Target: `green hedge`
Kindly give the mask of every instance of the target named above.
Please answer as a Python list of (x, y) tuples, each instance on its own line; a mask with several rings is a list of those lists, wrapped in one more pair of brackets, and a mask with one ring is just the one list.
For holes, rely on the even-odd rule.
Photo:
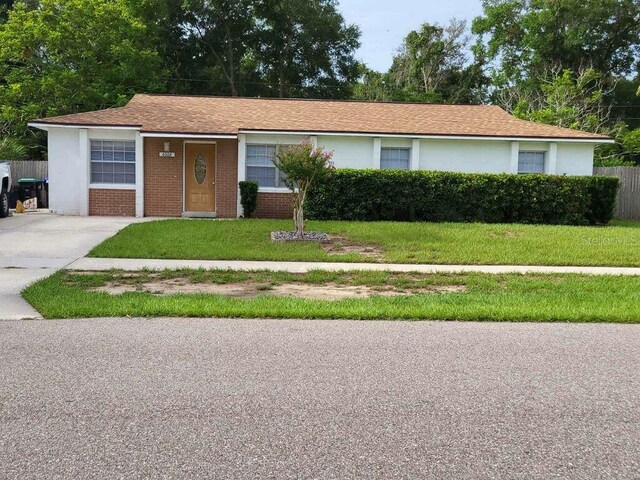
[(240, 202), (243, 208), (243, 216), (246, 218), (250, 218), (257, 206), (258, 184), (257, 182), (249, 181), (239, 181), (240, 198)]
[(598, 176), (586, 177), (543, 175), (480, 174), (425, 171), (339, 169), (328, 178), (317, 182), (310, 193), (305, 210), (309, 219), (376, 221), (382, 220), (439, 221), (470, 222), (558, 224), (607, 224), (613, 216), (618, 178)]

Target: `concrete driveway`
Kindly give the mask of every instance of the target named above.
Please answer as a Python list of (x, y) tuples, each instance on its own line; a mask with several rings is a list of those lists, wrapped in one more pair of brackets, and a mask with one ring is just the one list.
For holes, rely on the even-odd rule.
[(0, 477), (10, 479), (55, 478), (474, 478), (537, 479), (562, 478), (640, 478), (640, 325), (575, 324), (547, 324), (176, 319), (119, 319), (2, 322), (0, 353)]
[(39, 314), (22, 299), (19, 294), (24, 287), (37, 280), (45, 277), (88, 253), (91, 248), (129, 224), (143, 219), (116, 217), (77, 217), (61, 216), (45, 213), (36, 212), (0, 219), (0, 319), (40, 318)]

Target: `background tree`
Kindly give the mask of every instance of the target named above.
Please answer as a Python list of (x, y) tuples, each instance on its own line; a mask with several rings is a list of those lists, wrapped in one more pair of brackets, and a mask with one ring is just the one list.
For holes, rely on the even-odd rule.
[(630, 79), (638, 74), (640, 46), (640, 1), (631, 0), (483, 0), (484, 14), (474, 20), (472, 29), (479, 37), (476, 48), (483, 51), (491, 62), (489, 70), (491, 77), (491, 102), (500, 104), (521, 117), (540, 122), (608, 134), (617, 139), (616, 145), (606, 145), (596, 148), (596, 164), (627, 163), (636, 157), (625, 145), (624, 136), (640, 124), (640, 100), (634, 94), (639, 81)]
[(516, 88), (501, 91), (499, 97), (501, 105), (509, 112), (520, 118), (561, 127), (577, 129), (595, 133), (612, 134), (611, 115), (611, 106), (605, 102), (607, 83), (599, 72), (589, 68), (575, 73), (570, 70), (555, 70), (545, 75), (546, 80), (542, 80), (540, 88), (537, 92), (532, 93)]
[(357, 98), (371, 100), (422, 101), (442, 103), (480, 103), (487, 80), (483, 72), (483, 62), (478, 58), (470, 60), (469, 38), (466, 34), (466, 22), (454, 20), (446, 27), (435, 24), (424, 23), (419, 29), (408, 34), (394, 59), (390, 70), (385, 74), (364, 70), (361, 84), (356, 91)]
[(556, 70), (546, 74), (541, 82), (540, 89), (535, 91), (515, 87), (500, 90), (495, 99), (508, 111), (519, 118), (566, 128), (572, 128), (611, 136), (616, 140), (616, 144), (607, 144), (596, 147), (594, 161), (597, 166), (634, 165), (640, 153), (637, 149), (636, 139), (640, 138), (639, 130), (630, 130), (626, 124), (612, 116), (612, 105), (605, 99), (615, 88), (603, 75), (592, 69), (581, 69), (578, 73), (568, 70), (560, 71)]
[(0, 23), (3, 23), (7, 21), (8, 15), (9, 10), (11, 9), (15, 0), (0, 0)]
[(355, 58), (355, 51), (359, 46), (360, 31), (356, 25), (347, 25), (338, 10), (336, 0), (266, 0), (258, 3), (257, 11), (260, 22), (259, 40), (257, 44), (257, 56), (261, 76), (271, 89), (270, 95), (281, 97), (340, 98), (349, 98), (352, 92), (352, 88), (360, 72), (358, 63)]
[(614, 79), (615, 83), (613, 90), (606, 98), (607, 102), (611, 104), (612, 112), (612, 119), (619, 121), (623, 121), (628, 124), (629, 128), (640, 128), (640, 91), (637, 89), (640, 88), (640, 76), (632, 80), (624, 77), (619, 77)]
[(542, 86), (553, 81), (557, 72), (567, 70), (577, 73), (586, 69), (591, 69), (601, 74), (597, 83), (605, 89), (604, 102), (612, 107), (611, 118), (621, 122), (638, 116), (640, 104), (635, 98), (631, 98), (636, 87), (627, 85), (630, 77), (637, 74), (640, 45), (640, 3), (636, 0), (585, 0), (580, 2), (573, 0), (483, 0), (484, 14), (473, 21), (472, 31), (479, 36), (476, 48), (484, 50), (490, 62), (492, 100), (499, 102), (504, 90), (510, 91), (516, 88), (523, 91), (523, 95), (540, 95)]
[(365, 64), (361, 64), (360, 68), (361, 72), (360, 77), (360, 81), (354, 86), (353, 97), (358, 100), (375, 101), (393, 101), (398, 99), (402, 94), (397, 88), (388, 73), (381, 73), (368, 68)]
[(456, 103), (469, 96), (470, 86), (462, 80), (467, 78), (466, 72), (468, 37), (465, 36), (466, 28), (466, 22), (454, 20), (446, 27), (424, 23), (419, 30), (410, 32), (405, 38), (402, 46), (394, 59), (390, 71), (390, 75), (396, 86), (413, 97), (434, 101), (441, 101), (445, 96), (451, 103)]
[(175, 93), (294, 97), (348, 98), (359, 73), (359, 66), (354, 57), (360, 33), (357, 27), (345, 23), (333, 0), (185, 0), (178, 2), (167, 0), (128, 0), (133, 4), (146, 3), (142, 10), (147, 21), (157, 33), (155, 38), (166, 69), (170, 74), (168, 90)]
[(23, 4), (29, 9), (33, 9), (37, 7), (40, 0), (0, 0), (0, 24), (6, 22), (8, 18), (9, 12), (13, 7), (16, 1), (19, 1)]
[(639, 128), (626, 132), (621, 135), (622, 150), (622, 154), (625, 160), (632, 163), (636, 165), (640, 165), (640, 128)]
[(255, 62), (251, 60), (253, 45), (258, 41), (257, 36), (255, 2), (248, 0), (186, 0), (182, 5), (184, 21), (181, 25), (185, 41), (185, 48), (189, 55), (183, 57), (183, 69), (181, 73), (188, 78), (201, 81), (190, 85), (189, 93), (205, 93), (212, 92), (235, 96), (249, 94), (248, 83), (257, 80)]
[(637, 66), (637, 60), (640, 47), (640, 1), (631, 0), (483, 0), (484, 14), (473, 21), (472, 30), (486, 46), (487, 57), (497, 63), (496, 68), (505, 73), (508, 79), (515, 81), (528, 79), (534, 81), (551, 68), (561, 68), (575, 71), (589, 67), (606, 75), (629, 75)]
[(360, 33), (356, 26), (346, 24), (333, 0), (0, 0), (0, 86), (0, 135), (18, 139), (30, 147), (30, 156), (41, 156), (45, 135), (27, 128), (27, 122), (36, 117), (64, 114), (123, 105), (137, 92), (163, 92), (190, 94), (338, 98), (349, 98), (361, 68), (354, 56)]
[(39, 8), (31, 10), (21, 2), (15, 3), (7, 21), (0, 28), (0, 135), (19, 138), (36, 153), (44, 144), (44, 135), (27, 129), (27, 122), (38, 117), (64, 114), (124, 105), (135, 92), (164, 90), (158, 55), (149, 44), (146, 26), (133, 15), (123, 0), (42, 0)]
[(23, 160), (26, 156), (26, 149), (24, 145), (17, 139), (8, 137), (3, 137), (5, 138), (0, 138), (0, 160)]
[(462, 103), (497, 103), (530, 120), (613, 134), (618, 144), (598, 148), (598, 159), (639, 160), (635, 131), (640, 125), (640, 75), (640, 1), (629, 0), (483, 0), (484, 14), (474, 20), (472, 31), (478, 38), (473, 45), (463, 22), (452, 20), (447, 26), (426, 23), (406, 36), (387, 72), (375, 72), (354, 58), (360, 35), (358, 26), (346, 24), (335, 0), (0, 0), (0, 136), (29, 147), (29, 157), (42, 154), (45, 134), (28, 129), (25, 124), (33, 118), (124, 105), (135, 92), (162, 92), (190, 94), (297, 97)]
[(130, 10), (144, 23), (147, 37), (157, 54), (161, 63), (161, 70), (165, 76), (166, 92), (179, 94), (200, 93), (207, 93), (211, 88), (224, 89), (227, 80), (212, 84), (210, 77), (203, 73), (205, 69), (199, 58), (202, 54), (199, 44), (184, 32), (188, 25), (188, 17), (187, 4), (182, 1), (170, 0), (126, 0)]

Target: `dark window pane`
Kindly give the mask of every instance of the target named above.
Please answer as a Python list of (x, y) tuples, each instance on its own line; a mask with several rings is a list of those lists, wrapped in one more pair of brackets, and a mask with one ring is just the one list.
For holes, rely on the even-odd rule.
[(246, 162), (247, 166), (270, 166), (273, 164), (272, 160), (274, 157), (276, 146), (274, 145), (247, 145)]
[(257, 182), (260, 187), (275, 187), (275, 167), (258, 167), (248, 166), (247, 169), (247, 180)]
[(410, 165), (410, 148), (382, 148), (381, 151), (380, 165), (381, 169), (409, 169)]

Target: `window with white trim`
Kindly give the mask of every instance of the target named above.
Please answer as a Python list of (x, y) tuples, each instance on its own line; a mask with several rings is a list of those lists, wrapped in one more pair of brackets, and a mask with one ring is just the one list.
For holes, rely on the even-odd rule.
[(135, 142), (131, 141), (91, 140), (90, 150), (91, 174), (91, 183), (96, 184), (127, 184), (131, 185), (135, 184)]
[(249, 181), (257, 182), (259, 187), (280, 188), (282, 187), (287, 188), (284, 182), (285, 176), (274, 166), (273, 161), (276, 151), (279, 146), (274, 145), (256, 144), (246, 145), (246, 180)]
[(380, 165), (380, 169), (401, 169), (408, 170), (410, 167), (411, 148), (383, 147), (381, 148)]
[(520, 151), (518, 159), (518, 173), (524, 174), (541, 173), (545, 173), (545, 152), (537, 151)]

